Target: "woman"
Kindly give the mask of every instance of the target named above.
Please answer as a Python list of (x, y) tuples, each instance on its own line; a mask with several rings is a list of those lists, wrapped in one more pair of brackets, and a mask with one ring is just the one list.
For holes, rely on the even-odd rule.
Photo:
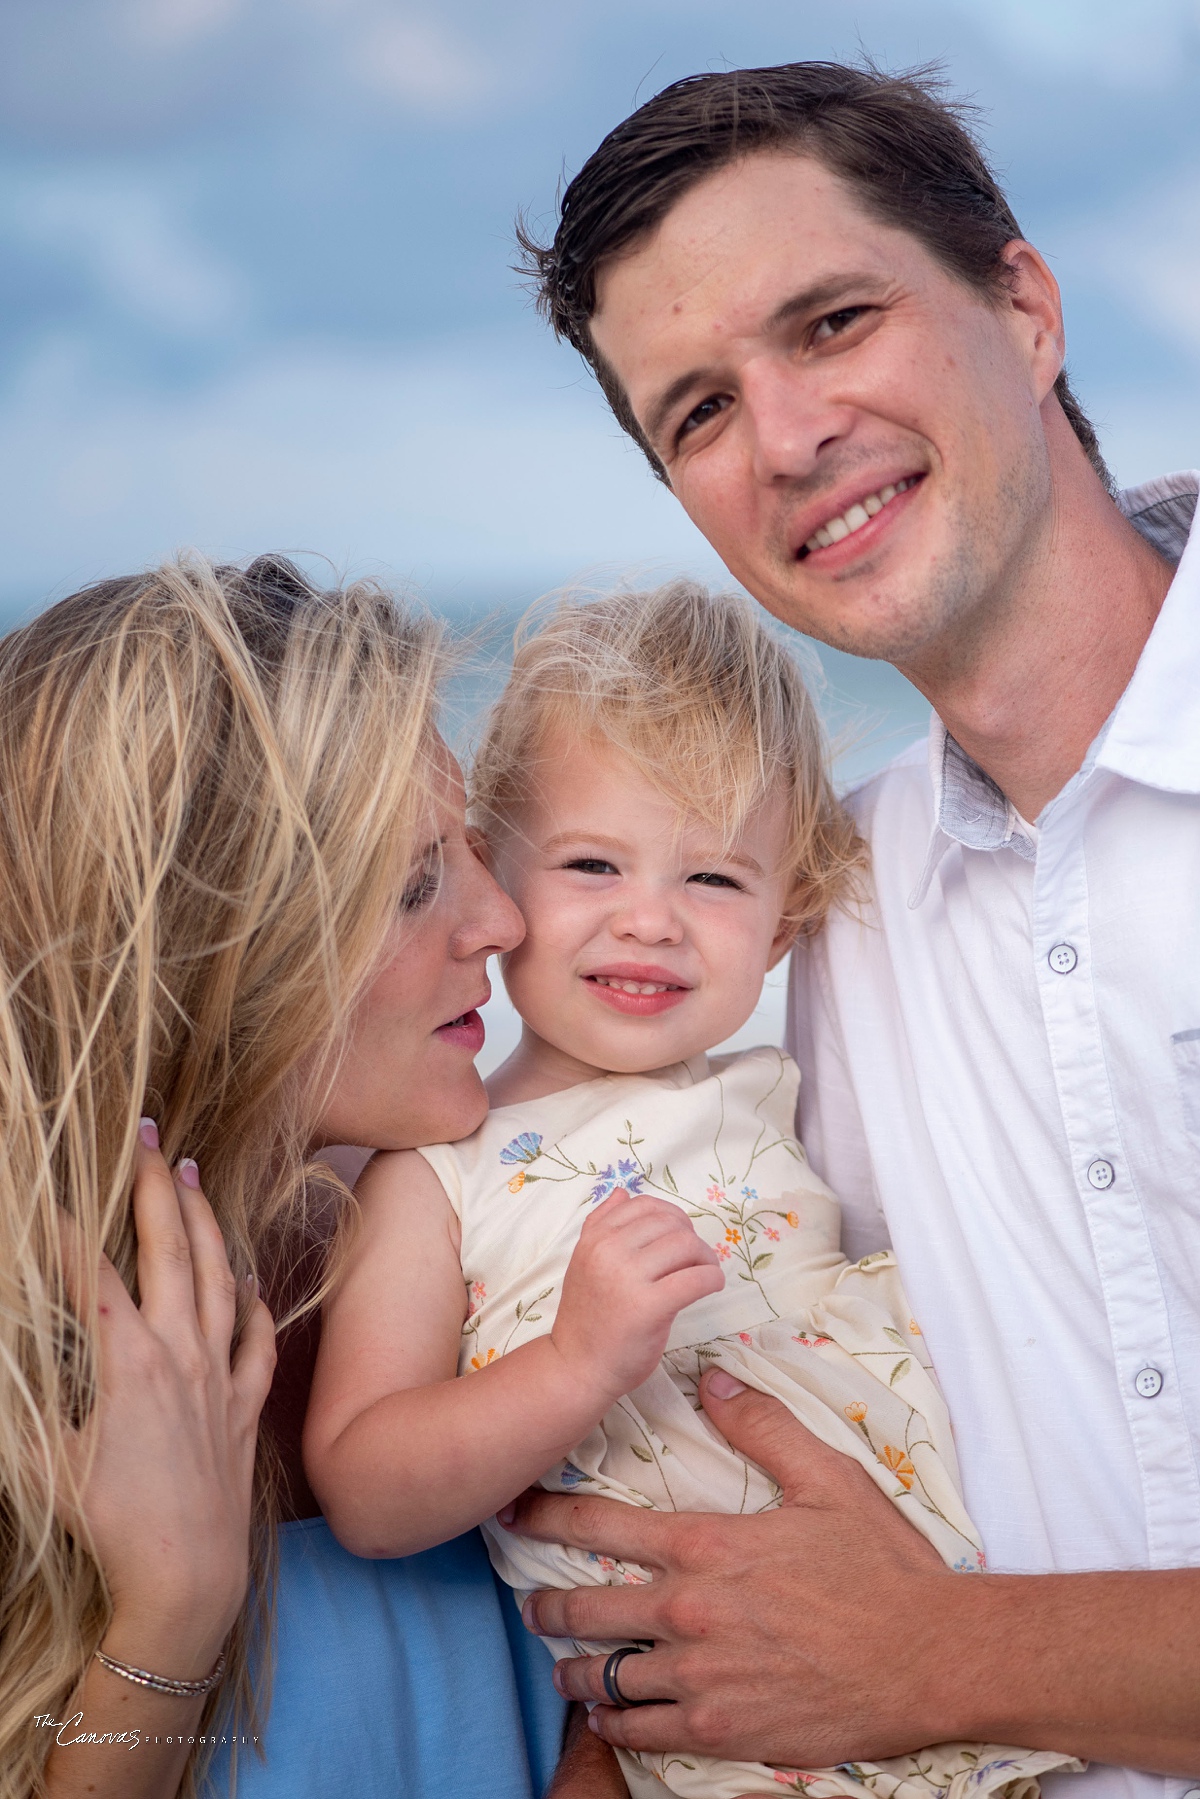
[(307, 1153), (330, 1141), (396, 1147), (473, 1130), (486, 1104), (474, 1066), (487, 956), (520, 940), (521, 921), (470, 853), (453, 766), (434, 729), (439, 633), (368, 585), (319, 594), (288, 563), (263, 559), (243, 573), (194, 561), (77, 593), (0, 644), (0, 1060), (6, 1153), (0, 1165), (0, 1640), (0, 1793), (164, 1799), (204, 1778), (202, 1737), (222, 1736), (213, 1785), (289, 1796), (478, 1790), (485, 1751), (487, 1793), (524, 1799), (545, 1780), (561, 1718), (539, 1662), (527, 1681), (480, 1546), (472, 1537), (407, 1563), (353, 1564), (316, 1521), (282, 1528), (275, 1697), (262, 1684), (280, 1476), (295, 1446), (255, 1442), (273, 1360), (271, 1317), (255, 1290), (296, 1293), (338, 1201), (334, 1182), (304, 1173)]

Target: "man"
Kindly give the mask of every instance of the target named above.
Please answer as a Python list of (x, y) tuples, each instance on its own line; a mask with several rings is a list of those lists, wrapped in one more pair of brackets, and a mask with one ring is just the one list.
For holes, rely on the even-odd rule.
[[(654, 1566), (653, 1586), (539, 1594), (527, 1609), (532, 1627), (555, 1636), (653, 1640), (653, 1650), (622, 1661), (618, 1692), (638, 1710), (600, 1704), (591, 1727), (610, 1744), (697, 1749), (807, 1768), (898, 1753), (941, 1739), (978, 1739), (1071, 1750), (1094, 1765), (1072, 1788), (1090, 1799), (1200, 1799), (1200, 541), (1188, 546), (1197, 477), (1173, 477), (1116, 500), (1090, 426), (1065, 382), (1059, 293), (960, 121), (926, 84), (817, 63), (678, 82), (617, 128), (568, 187), (553, 246), (527, 244), (551, 322), (587, 356), (620, 420), (740, 582), (784, 622), (849, 652), (893, 661), (933, 702), (931, 741), (864, 786), (852, 802), (872, 852), (874, 898), (795, 953), (791, 1038), (805, 1075), (799, 1130), (843, 1202), (851, 1254), (892, 1241), (952, 1407), (968, 1500), (995, 1572), (963, 1581), (934, 1562), (858, 1469), (814, 1441), (773, 1403), (711, 1376), (704, 1401), (719, 1429), (781, 1481), (786, 1507), (760, 1518), (668, 1517), (542, 1494), (516, 1508), (519, 1527)], [(605, 1702), (599, 1657), (558, 1664), (564, 1692)]]

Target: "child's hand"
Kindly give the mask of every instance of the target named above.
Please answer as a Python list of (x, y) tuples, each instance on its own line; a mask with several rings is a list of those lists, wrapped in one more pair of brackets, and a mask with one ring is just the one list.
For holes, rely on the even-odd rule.
[(616, 1190), (587, 1218), (564, 1279), (562, 1298), (551, 1336), (561, 1355), (585, 1383), (600, 1388), (608, 1405), (647, 1379), (663, 1355), (674, 1316), (688, 1305), (723, 1288), (724, 1279), (716, 1252), (702, 1240), (681, 1208), (663, 1199)]

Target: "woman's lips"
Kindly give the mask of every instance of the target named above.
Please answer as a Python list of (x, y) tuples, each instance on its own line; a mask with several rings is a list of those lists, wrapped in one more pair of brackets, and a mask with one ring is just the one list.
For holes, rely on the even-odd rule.
[(485, 1039), (485, 1025), (478, 1011), (473, 1008), (439, 1028), (433, 1033), (443, 1041), (468, 1050), (474, 1056), (482, 1049)]

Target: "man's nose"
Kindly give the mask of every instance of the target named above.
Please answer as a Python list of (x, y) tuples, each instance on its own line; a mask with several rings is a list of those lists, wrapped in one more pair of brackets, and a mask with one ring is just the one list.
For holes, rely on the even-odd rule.
[(853, 425), (853, 409), (830, 398), (817, 372), (794, 366), (786, 356), (773, 354), (752, 358), (742, 370), (741, 400), (745, 425), (749, 436), (755, 476), (760, 484), (803, 480), (813, 474), (822, 448), (849, 434)]

